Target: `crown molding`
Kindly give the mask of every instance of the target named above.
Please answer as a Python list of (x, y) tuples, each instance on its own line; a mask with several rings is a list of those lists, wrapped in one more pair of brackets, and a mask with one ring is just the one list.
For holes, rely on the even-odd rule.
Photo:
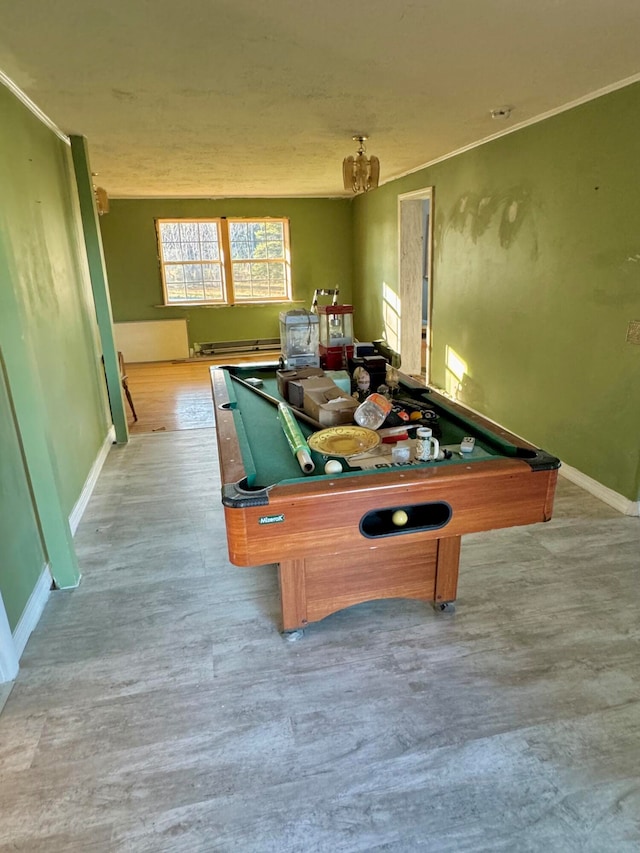
[(70, 145), (70, 140), (68, 136), (62, 132), (58, 126), (30, 99), (16, 83), (0, 69), (0, 82), (14, 94), (30, 111), (37, 118), (65, 143)]
[(382, 186), (452, 158), (527, 127), (538, 123), (591, 101), (640, 81), (640, 73), (611, 84), (565, 104), (521, 122), (501, 131), (476, 141), (411, 169), (388, 178), (380, 184)]

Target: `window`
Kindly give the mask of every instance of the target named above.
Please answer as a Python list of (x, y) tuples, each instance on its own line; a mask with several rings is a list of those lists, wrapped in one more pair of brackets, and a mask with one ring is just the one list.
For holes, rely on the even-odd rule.
[(231, 219), (219, 218), (192, 220), (157, 220), (156, 225), (165, 304), (236, 304), (291, 300), (289, 234), (288, 219)]

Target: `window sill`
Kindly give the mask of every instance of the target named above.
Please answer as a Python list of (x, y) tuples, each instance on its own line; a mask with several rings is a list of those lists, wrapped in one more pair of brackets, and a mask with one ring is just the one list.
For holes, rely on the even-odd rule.
[(199, 308), (210, 309), (233, 308), (262, 307), (270, 305), (275, 306), (288, 305), (305, 304), (304, 300), (290, 300), (276, 301), (270, 300), (266, 301), (245, 302), (220, 304), (210, 303), (183, 303), (161, 304), (151, 306), (155, 308), (176, 309), (194, 309)]

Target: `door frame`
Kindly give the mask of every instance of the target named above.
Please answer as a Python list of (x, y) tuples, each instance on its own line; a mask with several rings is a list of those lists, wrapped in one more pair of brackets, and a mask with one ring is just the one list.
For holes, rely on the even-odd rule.
[[(403, 372), (420, 376), (428, 383), (430, 379), (432, 336), (432, 285), (433, 269), (432, 256), (434, 197), (434, 186), (398, 195), (398, 289), (400, 301), (400, 342), (401, 364)], [(423, 212), (425, 201), (429, 201), (429, 216), (427, 234), (427, 317), (426, 340), (426, 370), (422, 371), (422, 297), (424, 258), (424, 235)]]

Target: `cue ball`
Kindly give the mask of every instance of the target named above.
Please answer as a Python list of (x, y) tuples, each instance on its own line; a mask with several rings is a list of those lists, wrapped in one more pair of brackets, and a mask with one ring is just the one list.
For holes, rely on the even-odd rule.
[(325, 473), (330, 474), (335, 474), (343, 472), (342, 464), (337, 460), (330, 460), (325, 463), (324, 469)]
[(393, 513), (392, 517), (392, 521), (394, 525), (400, 527), (405, 525), (408, 521), (408, 517), (407, 513), (403, 510), (398, 510)]

